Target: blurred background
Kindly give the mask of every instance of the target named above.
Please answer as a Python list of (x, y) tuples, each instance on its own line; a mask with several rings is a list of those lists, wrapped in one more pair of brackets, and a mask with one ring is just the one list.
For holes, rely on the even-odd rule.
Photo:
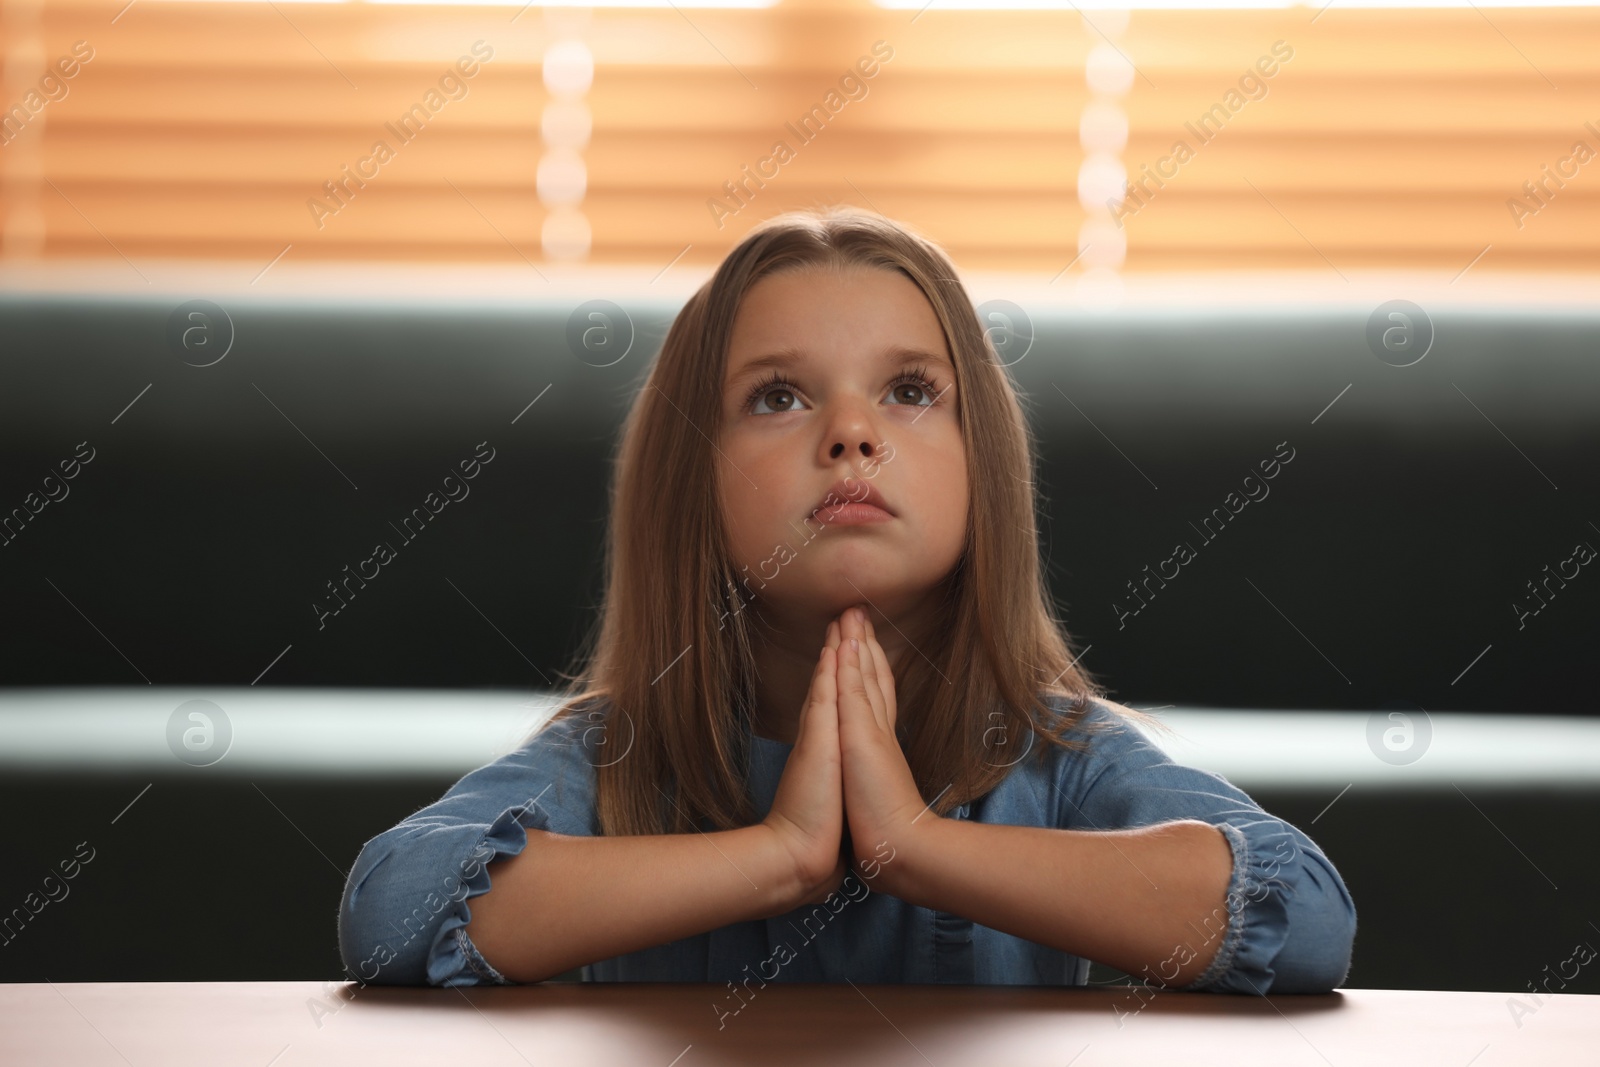
[(362, 845), (536, 728), (595, 617), (612, 453), (620, 423), (679, 306), (754, 223), (789, 209), (847, 203), (900, 220), (949, 251), (1024, 400), (1038, 443), (1039, 512), (1053, 595), (1086, 665), (1118, 701), (1158, 712), (1177, 729), (1173, 757), (1219, 772), (1312, 836), (1345, 875), (1361, 917), (1349, 987), (1506, 990), (1509, 1025), (1537, 1025), (1528, 992), (1600, 992), (1600, 967), (1572, 963), (1600, 939), (1600, 863), (1589, 840), (1600, 811), (1600, 728), (1595, 695), (1600, 399), (1600, 8), (1592, 4), (922, 3), (852, 0), (568, 6), (286, 0), (0, 1), (0, 796), (14, 814), (0, 833), (0, 981), (341, 979), (334, 926), (344, 875)]

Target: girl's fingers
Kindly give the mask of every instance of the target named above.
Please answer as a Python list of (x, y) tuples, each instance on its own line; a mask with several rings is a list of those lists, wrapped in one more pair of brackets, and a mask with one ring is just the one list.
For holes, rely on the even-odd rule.
[(893, 674), (889, 667), (887, 657), (877, 640), (874, 626), (869, 616), (865, 623), (867, 638), (863, 646), (869, 649), (869, 656), (873, 665), (873, 674), (882, 697), (886, 728), (892, 731), (895, 723), (896, 713), (896, 701)]
[(897, 703), (893, 675), (883, 650), (876, 640), (869, 635), (867, 646), (870, 650), (875, 669), (875, 676), (878, 680), (880, 691), (883, 695), (887, 713), (888, 727), (893, 730), (897, 717)]
[(824, 649), (822, 653), (822, 675), (820, 682), (818, 704), (827, 711), (824, 717), (832, 723), (836, 733), (837, 721), (837, 705), (838, 695), (836, 682), (837, 660), (835, 652), (831, 649)]
[(858, 627), (859, 636), (858, 660), (873, 711), (874, 717), (880, 730), (886, 730), (888, 726), (888, 711), (882, 685), (877, 674), (876, 660), (871, 650), (875, 643), (867, 632), (864, 624)]
[[(872, 660), (867, 635), (862, 621), (857, 618), (852, 607), (842, 617), (841, 632), (842, 648), (841, 664), (848, 666), (860, 676), (869, 714), (880, 729), (886, 728), (887, 712), (883, 702), (883, 696), (872, 673)], [(853, 680), (841, 673), (840, 682), (842, 690), (853, 685)], [(857, 641), (858, 647), (851, 651), (848, 646), (852, 638)]]
[(797, 726), (797, 734), (802, 737), (807, 731), (810, 713), (815, 706), (826, 703), (829, 699), (825, 687), (833, 684), (834, 671), (829, 669), (829, 650), (825, 645), (819, 652), (818, 662), (815, 667), (807, 699), (802, 707)]

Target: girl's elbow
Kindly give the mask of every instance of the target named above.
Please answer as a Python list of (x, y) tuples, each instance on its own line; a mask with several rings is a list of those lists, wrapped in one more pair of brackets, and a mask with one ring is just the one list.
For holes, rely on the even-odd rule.
[(1274, 976), (1268, 989), (1263, 989), (1262, 993), (1325, 994), (1338, 989), (1346, 981), (1352, 961), (1356, 919), (1353, 905), (1338, 909), (1313, 930), (1305, 931), (1305, 936), (1292, 941), (1273, 963)]
[(1351, 964), (1356, 923), (1355, 906), (1340, 881), (1301, 878), (1292, 886), (1280, 886), (1257, 903), (1253, 921), (1246, 924), (1228, 968), (1206, 987), (1213, 991), (1256, 995), (1281, 994), (1326, 994), (1344, 984)]
[(1340, 958), (1330, 957), (1291, 967), (1275, 967), (1273, 979), (1268, 988), (1263, 989), (1261, 993), (1310, 995), (1331, 993), (1342, 986), (1348, 974), (1349, 956)]
[(1290, 935), (1273, 963), (1274, 976), (1271, 991), (1285, 993), (1326, 994), (1342, 986), (1347, 978), (1352, 961), (1357, 919), (1355, 904), (1344, 881), (1325, 857), (1317, 856), (1319, 862), (1306, 864), (1301, 870), (1297, 884), (1286, 900)]
[(386, 984), (395, 980), (385, 973), (385, 964), (393, 962), (393, 953), (389, 951), (384, 939), (376, 934), (372, 924), (378, 920), (369, 908), (353, 908), (346, 902), (340, 908), (338, 920), (338, 939), (341, 961), (344, 972), (350, 979), (361, 984)]

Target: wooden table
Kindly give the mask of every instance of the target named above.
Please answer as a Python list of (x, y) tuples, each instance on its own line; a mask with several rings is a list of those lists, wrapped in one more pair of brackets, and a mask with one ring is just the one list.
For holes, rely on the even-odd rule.
[(709, 1064), (947, 1067), (1091, 1067), (1108, 1064), (1338, 1067), (1379, 1064), (1438, 1067), (1600, 1063), (1600, 996), (1554, 995), (1515, 1018), (1504, 993), (1344, 990), (1329, 995), (1253, 997), (1102, 988), (768, 984), (734, 1014), (729, 989), (706, 984), (557, 984), (500, 988), (414, 989), (305, 982), (265, 983), (55, 983), (0, 985), (0, 1064), (289, 1067), (312, 1064), (459, 1067), (590, 1065), (686, 1067)]

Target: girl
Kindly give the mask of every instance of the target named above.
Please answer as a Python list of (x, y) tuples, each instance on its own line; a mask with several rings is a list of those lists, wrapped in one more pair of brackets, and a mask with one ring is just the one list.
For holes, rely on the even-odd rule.
[(584, 980), (727, 982), (717, 1015), (726, 1022), (769, 980), (1084, 985), (1095, 959), (1157, 986), (1256, 994), (1331, 991), (1347, 975), (1356, 915), (1342, 878), (1312, 841), (1217, 775), (1173, 763), (1133, 726), (1151, 719), (1108, 699), (1075, 658), (1042, 579), (1032, 489), (1033, 442), (1018, 400), (944, 251), (878, 215), (839, 209), (783, 215), (753, 229), (679, 312), (625, 423), (613, 492), (605, 600), (596, 641), (557, 713), (519, 749), (463, 777), (442, 798), (366, 843), (348, 877), (338, 922), (342, 959), (357, 981), (443, 985), (540, 981), (581, 966)]

